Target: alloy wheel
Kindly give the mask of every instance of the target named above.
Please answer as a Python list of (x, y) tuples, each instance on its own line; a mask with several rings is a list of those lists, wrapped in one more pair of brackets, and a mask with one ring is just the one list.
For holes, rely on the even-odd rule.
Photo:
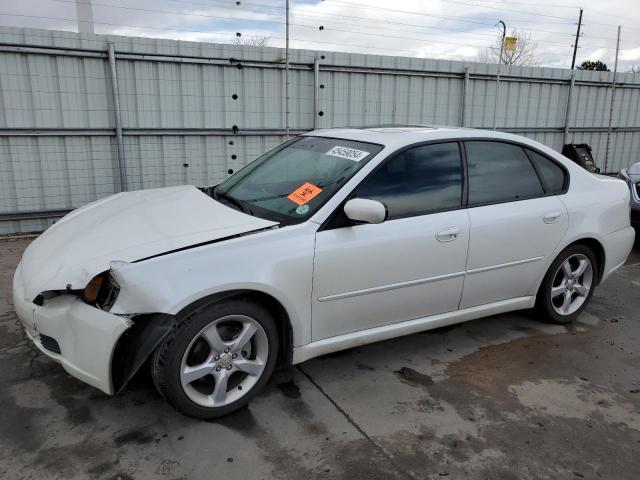
[(550, 297), (554, 311), (558, 314), (564, 316), (570, 315), (577, 311), (587, 300), (593, 284), (593, 267), (590, 260), (586, 255), (579, 253), (570, 256), (562, 262), (554, 276), (551, 288), (551, 293)]
[(257, 383), (266, 366), (269, 352), (269, 346), (266, 333), (261, 324), (251, 317), (240, 315), (231, 315), (217, 319), (206, 326), (191, 340), (183, 355), (180, 372), (180, 380), (184, 391), (191, 401), (203, 407), (223, 407), (240, 399)]

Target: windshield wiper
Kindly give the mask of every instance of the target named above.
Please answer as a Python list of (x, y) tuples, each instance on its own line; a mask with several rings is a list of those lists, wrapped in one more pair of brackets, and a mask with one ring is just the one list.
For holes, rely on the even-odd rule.
[(221, 199), (237, 207), (244, 213), (251, 215), (253, 215), (252, 210), (243, 202), (237, 199), (226, 193), (218, 192), (216, 188), (213, 191), (213, 198), (216, 200)]

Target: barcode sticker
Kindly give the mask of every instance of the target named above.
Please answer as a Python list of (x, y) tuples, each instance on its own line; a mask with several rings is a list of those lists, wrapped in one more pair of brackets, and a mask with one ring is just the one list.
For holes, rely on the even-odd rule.
[(334, 156), (358, 162), (364, 158), (369, 155), (370, 152), (363, 151), (351, 148), (340, 146), (334, 146), (331, 150), (326, 153), (326, 155)]

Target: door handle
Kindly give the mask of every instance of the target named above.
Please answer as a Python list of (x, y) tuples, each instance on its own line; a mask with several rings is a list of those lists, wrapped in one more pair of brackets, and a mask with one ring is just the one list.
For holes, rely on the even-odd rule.
[(543, 222), (547, 224), (551, 224), (556, 223), (558, 222), (560, 217), (560, 213), (556, 212), (551, 212), (553, 213), (548, 213), (543, 216)]
[(444, 230), (443, 230), (436, 233), (436, 239), (441, 242), (449, 242), (457, 239), (460, 232), (460, 228), (449, 228)]

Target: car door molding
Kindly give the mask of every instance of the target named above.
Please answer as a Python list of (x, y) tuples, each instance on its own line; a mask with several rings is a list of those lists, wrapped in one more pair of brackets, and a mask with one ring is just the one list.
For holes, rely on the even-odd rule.
[(539, 256), (506, 263), (477, 268), (469, 270), (468, 269), (466, 273), (469, 275), (501, 269), (533, 262), (539, 261), (545, 258), (544, 256)]
[(438, 281), (460, 277), (465, 275), (465, 271), (460, 271), (442, 275), (407, 281), (401, 282), (358, 290), (320, 297), (316, 300), (320, 302), (326, 302), (365, 295), (375, 293), (394, 290), (409, 287), (426, 284)]
[(535, 296), (524, 296), (495, 302), (453, 311), (390, 324), (363, 330), (358, 330), (314, 341), (305, 345), (294, 347), (292, 364), (297, 364), (315, 357), (358, 346), (433, 329), (480, 318), (512, 311), (532, 308), (535, 303)]

